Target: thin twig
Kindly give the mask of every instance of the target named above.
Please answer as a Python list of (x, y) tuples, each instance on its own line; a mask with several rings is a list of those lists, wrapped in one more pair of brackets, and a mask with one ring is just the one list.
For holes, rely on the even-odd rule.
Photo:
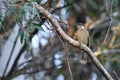
[(120, 79), (118, 75), (114, 70), (113, 72), (114, 74), (118, 80), (120, 80)]
[(53, 30), (54, 29), (50, 28), (45, 24), (44, 24), (47, 29), (49, 30)]
[(72, 2), (65, 5), (64, 6), (55, 8), (52, 12), (51, 10), (51, 14), (52, 14), (56, 11), (67, 7), (72, 5), (73, 4), (79, 1), (80, 0), (74, 0), (76, 1), (72, 1)]
[(64, 48), (65, 52), (65, 57), (68, 68), (68, 69), (70, 76), (70, 80), (73, 80), (73, 76), (72, 71), (70, 65), (68, 54), (67, 47), (65, 44)]
[[(64, 47), (64, 43), (58, 34), (54, 28), (53, 26), (53, 29), (55, 32), (60, 41), (63, 45)], [(49, 21), (47, 19), (47, 23), (50, 25)]]
[[(70, 66), (69, 59), (67, 53), (66, 46), (56, 31), (57, 30), (54, 30), (58, 37), (61, 43), (63, 44), (65, 52), (65, 57), (68, 68), (68, 69), (70, 76), (70, 80), (73, 80), (73, 77), (72, 72)], [(49, 21), (47, 19), (47, 23), (50, 25)], [(54, 27), (53, 26), (53, 28), (54, 28)]]
[(107, 38), (110, 31), (111, 26), (112, 22), (112, 10), (113, 0), (111, 1), (110, 12), (110, 23), (105, 37), (103, 42), (105, 42)]

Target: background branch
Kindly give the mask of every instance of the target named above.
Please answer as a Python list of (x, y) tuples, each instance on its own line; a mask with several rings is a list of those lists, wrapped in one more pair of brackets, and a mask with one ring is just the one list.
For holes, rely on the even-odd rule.
[(51, 14), (52, 14), (56, 11), (67, 7), (70, 6), (79, 1), (80, 0), (76, 0), (74, 1), (73, 1), (61, 7), (56, 7), (52, 12), (51, 10)]

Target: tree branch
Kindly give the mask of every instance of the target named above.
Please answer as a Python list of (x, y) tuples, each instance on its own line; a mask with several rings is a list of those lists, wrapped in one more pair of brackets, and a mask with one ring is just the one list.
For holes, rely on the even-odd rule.
[(67, 7), (72, 5), (73, 4), (78, 2), (80, 0), (74, 0), (76, 1), (73, 0), (73, 1), (61, 7), (59, 7), (55, 8), (52, 12), (51, 10), (51, 14), (52, 14), (56, 11)]
[(114, 80), (112, 77), (103, 66), (99, 61), (94, 54), (91, 49), (82, 43), (80, 43), (77, 41), (68, 36), (62, 29), (58, 23), (52, 15), (46, 10), (42, 7), (36, 3), (35, 2), (35, 6), (38, 11), (42, 14), (44, 15), (42, 16), (45, 16), (51, 23), (56, 30), (59, 35), (60, 36), (74, 46), (79, 48), (82, 49), (87, 52), (87, 53), (90, 57), (96, 66), (101, 72), (107, 80)]

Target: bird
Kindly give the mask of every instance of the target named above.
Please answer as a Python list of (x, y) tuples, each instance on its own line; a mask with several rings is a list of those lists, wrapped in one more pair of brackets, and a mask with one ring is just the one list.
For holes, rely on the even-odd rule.
[[(80, 23), (79, 23), (76, 25), (77, 29), (74, 35), (74, 39), (78, 40), (77, 41), (82, 43), (88, 46), (89, 48), (90, 46), (90, 36), (88, 31), (85, 27), (84, 24)], [(82, 59), (79, 61), (83, 64), (86, 64), (87, 60), (87, 56), (85, 52), (82, 56)], [(82, 50), (81, 52), (83, 52)]]

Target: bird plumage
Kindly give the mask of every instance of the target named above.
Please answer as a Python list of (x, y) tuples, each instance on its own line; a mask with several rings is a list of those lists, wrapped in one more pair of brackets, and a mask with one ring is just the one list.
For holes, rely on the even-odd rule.
[[(90, 46), (90, 39), (88, 30), (86, 29), (84, 25), (80, 24), (76, 24), (78, 25), (75, 27), (77, 27), (77, 31), (75, 33), (74, 38), (78, 41), (88, 46), (89, 48)], [(80, 62), (83, 64), (86, 64), (87, 60), (87, 56), (85, 52), (82, 56), (82, 58)]]
[(82, 43), (83, 43), (89, 47), (90, 45), (90, 39), (88, 30), (82, 25), (79, 25), (78, 23), (77, 27), (77, 31), (76, 31), (74, 36), (76, 39), (78, 41)]

